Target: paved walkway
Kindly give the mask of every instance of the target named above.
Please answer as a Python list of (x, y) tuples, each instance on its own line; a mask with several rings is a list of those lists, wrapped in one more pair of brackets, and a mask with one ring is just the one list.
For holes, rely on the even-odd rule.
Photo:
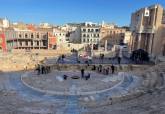
[[(49, 91), (49, 93), (51, 93), (63, 95), (68, 95), (73, 94), (80, 95), (84, 95), (92, 93), (93, 94), (94, 92), (97, 93), (97, 91), (101, 91), (106, 90), (112, 87), (121, 81), (122, 81), (122, 76), (115, 75), (109, 74), (111, 75), (105, 75), (90, 71), (86, 71), (85, 74), (86, 76), (89, 72), (90, 74), (90, 79), (86, 80), (81, 78), (81, 74), (80, 71), (54, 71), (50, 73), (45, 75), (38, 75), (34, 72), (28, 72), (23, 75), (22, 80), (25, 84), (26, 85), (31, 87), (32, 88), (36, 88), (36, 90), (38, 89), (42, 91)], [(63, 75), (68, 75), (67, 80), (65, 80), (63, 79)], [(79, 79), (73, 79), (71, 78), (78, 75)], [(68, 92), (72, 89), (76, 92), (74, 93)], [(74, 86), (76, 86), (75, 89), (74, 89)], [(72, 85), (69, 84), (72, 83)]]
[[(64, 95), (53, 95), (46, 93), (34, 90), (24, 85), (21, 81), (21, 76), (25, 72), (0, 72), (0, 114), (31, 114), (29, 113), (38, 114), (164, 114), (165, 110), (165, 88), (159, 89), (159, 84), (161, 85), (165, 83), (165, 65), (163, 63), (154, 69), (152, 69), (147, 71), (147, 75), (137, 77), (133, 75), (126, 75), (122, 83), (118, 84), (112, 88), (108, 91), (101, 92), (96, 94), (92, 94), (83, 96), (75, 95), (68, 96)], [(147, 92), (142, 96), (136, 96), (138, 91), (138, 87), (140, 87), (145, 85)], [(69, 83), (69, 87), (73, 87), (71, 91), (74, 93), (75, 92), (73, 88), (78, 85), (73, 83)], [(158, 79), (158, 74), (162, 75), (161, 76), (161, 83), (156, 83)], [(121, 103), (113, 103), (118, 101)], [(110, 100), (113, 98), (114, 102)], [(51, 60), (54, 61), (54, 59)]]
[[(122, 83), (118, 86), (113, 88), (112, 90), (103, 92), (97, 94), (93, 94), (89, 96), (83, 96), (85, 97), (79, 96), (74, 96), (56, 95), (52, 95), (47, 93), (43, 93), (38, 91), (36, 91), (24, 85), (21, 81), (21, 77), (20, 77), (23, 72), (14, 72), (10, 73), (7, 73), (5, 77), (6, 79), (3, 86), (9, 91), (16, 91), (17, 95), (18, 93), (19, 98), (28, 102), (34, 101), (39, 102), (43, 102), (56, 103), (59, 105), (61, 105), (60, 109), (56, 110), (59, 114), (76, 114), (85, 113), (87, 110), (83, 107), (85, 107), (82, 103), (84, 102), (89, 103), (93, 101), (95, 101), (99, 106), (99, 102), (102, 101), (106, 100), (107, 96), (111, 97), (127, 93), (127, 89), (130, 87), (133, 87), (131, 83), (136, 80), (133, 78), (129, 76), (127, 77), (126, 78), (123, 83)], [(70, 83), (71, 85), (72, 87), (73, 83)]]
[[(72, 96), (54, 95), (46, 94), (41, 92), (35, 91), (32, 89), (27, 87), (21, 82), (20, 77), (23, 72), (11, 72), (9, 73), (1, 73), (0, 80), (0, 113), (5, 114), (9, 114), (13, 113), (18, 114), (27, 114), (32, 113), (37, 114), (35, 113), (44, 114), (81, 114), (102, 114), (100, 113), (107, 114), (164, 114), (165, 108), (165, 102), (164, 97), (165, 93), (164, 89), (160, 90), (155, 90), (155, 92), (151, 92), (147, 93), (143, 96), (133, 99), (136, 95), (135, 93), (138, 86), (142, 84), (141, 78), (135, 76), (129, 75), (125, 76), (124, 81), (109, 91), (104, 92), (97, 94), (90, 95), (84, 96)], [(161, 72), (165, 72), (163, 64), (156, 69)], [(120, 103), (111, 102), (111, 98), (114, 100), (118, 100), (121, 98), (123, 98)], [(147, 78), (152, 79), (154, 77), (156, 78), (156, 76), (149, 75)], [(151, 81), (150, 85), (155, 84), (152, 80)], [(74, 83), (69, 83), (71, 87)], [(152, 75), (153, 73), (148, 72)]]
[[(98, 58), (92, 58), (92, 64), (118, 64), (117, 59), (118, 58), (111, 58), (113, 59), (106, 58), (105, 57), (103, 61)], [(74, 53), (70, 55), (65, 57), (63, 61), (61, 60), (60, 60), (56, 63), (70, 64), (77, 64), (78, 63), (76, 53), (75, 55)], [(126, 58), (122, 58), (121, 60), (121, 64), (127, 64), (131, 63), (131, 60)], [(85, 64), (85, 61), (87, 61), (87, 59), (80, 58), (78, 59), (80, 62), (80, 64)]]

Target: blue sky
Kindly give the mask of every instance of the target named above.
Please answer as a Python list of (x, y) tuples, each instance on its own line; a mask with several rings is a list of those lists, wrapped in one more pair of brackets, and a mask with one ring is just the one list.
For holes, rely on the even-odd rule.
[(13, 22), (20, 21), (27, 23), (33, 23), (37, 24), (41, 22), (47, 22), (53, 24), (62, 24), (70, 22), (83, 22), (87, 21), (100, 22), (103, 20), (110, 23), (113, 22), (121, 26), (130, 24), (130, 21), (131, 13), (135, 11), (140, 8), (158, 3), (162, 5), (165, 9), (165, 0), (0, 0), (0, 17), (2, 18), (6, 17)]

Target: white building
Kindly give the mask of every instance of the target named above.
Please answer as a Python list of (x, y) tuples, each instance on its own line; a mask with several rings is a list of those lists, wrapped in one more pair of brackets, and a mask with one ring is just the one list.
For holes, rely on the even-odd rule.
[(103, 21), (102, 20), (101, 27), (104, 27), (109, 29), (113, 29), (117, 26), (113, 23), (106, 23)]
[(8, 21), (5, 17), (5, 19), (0, 19), (0, 28), (8, 28), (10, 26), (9, 19)]
[(66, 45), (68, 43), (67, 38), (66, 36), (67, 32), (63, 30), (57, 28), (53, 28), (53, 34), (57, 39), (57, 48), (61, 48), (65, 46), (63, 45)]
[(82, 25), (80, 29), (81, 31), (81, 43), (88, 44), (99, 44), (100, 40), (100, 26), (96, 25), (98, 24), (90, 23), (85, 23), (85, 24), (83, 27)]
[(48, 23), (40, 23), (39, 27), (40, 25), (40, 28), (52, 28), (52, 26)]
[(69, 23), (67, 24), (58, 28), (62, 29), (61, 30), (67, 31), (67, 38), (69, 39), (66, 39), (70, 42), (75, 43), (80, 43), (81, 40), (80, 33), (81, 35), (80, 30), (81, 22), (80, 24), (74, 23)]
[(59, 29), (66, 31), (71, 32), (76, 30), (78, 26), (78, 24), (67, 24), (63, 26), (58, 27), (61, 28)]

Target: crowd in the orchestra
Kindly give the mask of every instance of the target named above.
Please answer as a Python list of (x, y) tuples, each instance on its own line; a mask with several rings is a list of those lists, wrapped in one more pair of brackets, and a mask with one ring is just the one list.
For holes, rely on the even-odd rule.
[(38, 64), (35, 70), (36, 70), (38, 75), (43, 74), (47, 74), (51, 72), (51, 66), (42, 65)]
[[(88, 69), (87, 71), (86, 73), (85, 68), (80, 69), (81, 74), (81, 78), (87, 80), (91, 78), (91, 74), (88, 72), (89, 70), (89, 68), (91, 68), (90, 71), (91, 70), (100, 74), (106, 75), (113, 74), (115, 73), (115, 69), (116, 69), (114, 65), (113, 64), (110, 66), (104, 66), (100, 64), (101, 65), (87, 65), (86, 69)], [(51, 67), (51, 66), (39, 64), (37, 65), (35, 70), (36, 70), (38, 75), (45, 74), (46, 74), (50, 73), (52, 68)], [(66, 80), (67, 80), (68, 75), (67, 77), (67, 75), (63, 75), (63, 79)]]

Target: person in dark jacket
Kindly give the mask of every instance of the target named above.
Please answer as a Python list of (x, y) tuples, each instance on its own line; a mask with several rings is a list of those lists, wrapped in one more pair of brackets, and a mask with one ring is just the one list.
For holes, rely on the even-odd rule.
[(111, 68), (112, 74), (114, 74), (115, 68), (113, 64), (112, 63)]
[(81, 78), (84, 78), (84, 71), (85, 73), (84, 69), (81, 69)]

